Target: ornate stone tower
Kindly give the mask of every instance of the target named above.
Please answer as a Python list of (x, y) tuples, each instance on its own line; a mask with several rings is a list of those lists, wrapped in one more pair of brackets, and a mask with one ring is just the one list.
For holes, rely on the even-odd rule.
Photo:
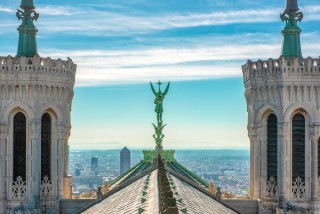
[(253, 198), (261, 199), (265, 210), (286, 207), (289, 200), (297, 208), (310, 210), (314, 213), (319, 213), (319, 173), (320, 165), (318, 156), (320, 131), (320, 59), (310, 58), (302, 58), (300, 42), (300, 29), (297, 24), (304, 17), (298, 7), (297, 0), (287, 0), (285, 9), (280, 18), (286, 23), (285, 27), (282, 31), (283, 38), (282, 53), (279, 59), (269, 59), (265, 61), (259, 60), (255, 62), (249, 60), (242, 68), (245, 88), (245, 96), (247, 101), (248, 121), (248, 133), (250, 140), (251, 157), (250, 162), (251, 171), (250, 178), (250, 193)]
[(37, 53), (36, 35), (38, 31), (32, 22), (38, 19), (39, 15), (35, 10), (33, 0), (23, 0), (16, 16), (23, 22), (18, 29), (19, 33), (19, 42), (17, 56), (0, 57), (0, 186), (0, 213), (15, 213), (18, 209), (39, 210), (47, 209), (46, 213), (58, 213), (60, 198), (71, 198), (71, 178), (68, 174), (68, 140), (70, 133), (70, 114), (75, 80), (76, 66), (70, 58), (66, 61), (40, 57)]

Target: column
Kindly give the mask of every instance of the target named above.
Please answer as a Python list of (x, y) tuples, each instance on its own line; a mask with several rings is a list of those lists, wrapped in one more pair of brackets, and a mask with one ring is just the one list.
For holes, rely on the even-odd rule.
[(317, 155), (318, 151), (318, 147), (317, 145), (318, 143), (314, 136), (310, 136), (311, 138), (311, 200), (316, 200), (318, 197), (318, 192), (317, 194), (318, 186), (318, 175), (317, 162), (318, 158)]
[(318, 171), (318, 143), (320, 132), (320, 124), (317, 124), (312, 127), (311, 128), (313, 133), (310, 134), (311, 140), (311, 188), (311, 209), (313, 213), (319, 213), (319, 196), (318, 192), (319, 188), (319, 183), (318, 176), (319, 178)]
[(56, 158), (57, 164), (56, 162), (57, 170), (57, 186), (58, 192), (57, 194), (59, 198), (63, 198), (63, 187), (64, 169), (63, 171), (64, 165), (63, 166), (64, 161), (64, 157), (63, 150), (64, 141), (63, 139), (59, 139), (57, 142), (58, 146), (56, 147), (58, 148), (57, 155), (57, 160)]
[(5, 203), (6, 198), (7, 200), (7, 194), (6, 187), (7, 189), (6, 182), (6, 177), (7, 173), (6, 172), (6, 163), (7, 165), (6, 157), (7, 145), (8, 125), (6, 124), (1, 124), (0, 127), (0, 213), (4, 213), (6, 211), (4, 210), (3, 210)]
[(250, 189), (249, 196), (252, 197), (254, 196), (254, 141), (250, 139)]
[(278, 149), (279, 166), (278, 175), (278, 187), (279, 195), (278, 193), (280, 205), (284, 207), (286, 203), (289, 199), (291, 194), (291, 180), (288, 176), (290, 175), (290, 169), (286, 168), (290, 166), (289, 161), (288, 155), (287, 150), (288, 129), (289, 123), (287, 123), (281, 122), (283, 123), (279, 123), (278, 128), (279, 126), (278, 133), (279, 138)]
[(70, 129), (71, 129), (70, 125), (60, 124), (58, 128), (59, 132), (59, 157), (61, 157), (58, 161), (58, 176), (59, 174), (58, 181), (58, 188), (59, 196), (63, 198), (72, 198), (72, 176), (68, 176), (68, 161), (69, 157), (68, 141), (70, 134)]
[[(260, 128), (257, 128), (257, 127), (252, 130), (250, 138), (253, 143), (253, 152), (254, 150), (253, 158), (254, 164), (253, 162), (254, 168), (253, 166), (254, 188), (254, 198), (258, 199), (261, 198), (261, 168), (260, 163), (261, 153), (260, 155), (261, 147), (261, 143), (260, 141), (261, 137)], [(252, 170), (251, 168), (251, 172), (252, 174)]]
[(39, 120), (35, 120), (31, 122), (31, 131), (30, 129), (31, 136), (30, 134), (31, 142), (31, 155), (30, 153), (31, 161), (31, 185), (27, 184), (29, 188), (32, 188), (30, 200), (30, 202), (34, 204), (34, 206), (38, 206), (39, 204), (40, 197), (41, 173), (41, 124)]

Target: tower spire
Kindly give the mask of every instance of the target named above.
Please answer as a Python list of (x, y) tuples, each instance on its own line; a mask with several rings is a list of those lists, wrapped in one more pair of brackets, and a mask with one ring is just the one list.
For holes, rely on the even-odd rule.
[(24, 56), (31, 57), (37, 54), (37, 44), (36, 35), (38, 31), (34, 24), (33, 25), (33, 21), (38, 19), (39, 18), (39, 14), (35, 11), (35, 8), (33, 0), (21, 0), (21, 4), (20, 6), (22, 10), (18, 9), (16, 13), (18, 20), (22, 20), (22, 24), (20, 25), (18, 29), (19, 33), (19, 40), (18, 47), (17, 56)]
[(286, 23), (286, 25), (282, 31), (283, 38), (282, 49), (282, 56), (287, 57), (302, 57), (300, 38), (300, 36), (301, 30), (297, 24), (297, 22), (301, 22), (303, 18), (303, 14), (302, 13), (299, 9), (297, 0), (286, 0), (286, 7), (284, 11), (280, 16), (281, 20)]

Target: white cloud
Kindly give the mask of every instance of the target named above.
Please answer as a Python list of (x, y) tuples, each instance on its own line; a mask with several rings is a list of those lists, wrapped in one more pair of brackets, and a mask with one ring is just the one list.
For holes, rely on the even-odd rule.
[[(217, 11), (210, 13), (160, 13), (155, 14), (145, 13), (120, 13), (98, 10), (89, 7), (84, 10), (82, 8), (62, 6), (46, 6), (38, 9), (44, 14), (42, 22), (39, 23), (44, 32), (64, 32), (76, 34), (80, 33), (86, 35), (130, 35), (138, 33), (143, 33), (156, 30), (160, 30), (176, 28), (217, 25), (223, 25), (245, 23), (262, 23), (279, 21), (279, 14), (284, 10), (281, 8), (274, 8), (254, 10)], [(320, 11), (320, 7), (316, 5), (312, 5), (307, 7), (303, 8), (307, 18), (306, 20), (320, 20), (319, 11)], [(72, 15), (72, 19), (64, 17)], [(51, 16), (58, 16), (60, 18), (54, 17)]]
[[(239, 45), (229, 45), (225, 44), (217, 47), (199, 47), (179, 49), (165, 49), (161, 48), (157, 49), (125, 51), (93, 50), (79, 50), (75, 51), (55, 50), (48, 50), (42, 54), (46, 57), (49, 55), (54, 58), (58, 58), (62, 56), (71, 57), (78, 66), (77, 77), (77, 86), (92, 85), (98, 85), (133, 82), (143, 82), (160, 79), (167, 80), (185, 80), (196, 79), (219, 78), (234, 76), (241, 76), (241, 64), (245, 63), (247, 59), (267, 59), (271, 57), (277, 58), (280, 54), (280, 44), (268, 45), (261, 44)], [(307, 44), (303, 46), (305, 56), (314, 55), (320, 48), (320, 44)]]
[(14, 12), (12, 9), (5, 7), (1, 5), (0, 6), (0, 12), (4, 12), (9, 13)]

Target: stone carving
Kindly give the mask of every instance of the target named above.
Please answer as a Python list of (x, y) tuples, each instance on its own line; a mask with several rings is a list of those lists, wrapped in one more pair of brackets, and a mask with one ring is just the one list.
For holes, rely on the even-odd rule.
[(41, 213), (38, 210), (34, 209), (30, 209), (24, 206), (23, 206), (22, 202), (20, 205), (10, 210), (8, 210), (8, 213), (11, 214), (36, 214)]
[(12, 190), (12, 195), (13, 199), (19, 199), (17, 200), (25, 199), (26, 197), (26, 189), (27, 191), (26, 183), (21, 176), (18, 176), (16, 180), (17, 181), (13, 181)]
[(274, 177), (272, 176), (268, 178), (266, 188), (266, 197), (269, 198), (277, 198), (277, 179)]
[(48, 199), (46, 198), (52, 197), (52, 184), (48, 177), (49, 176), (45, 176), (41, 182), (40, 191), (40, 197), (43, 199)]
[(293, 200), (298, 201), (304, 201), (305, 199), (305, 183), (303, 182), (302, 181), (300, 177), (297, 177), (293, 183), (292, 184), (292, 196)]

